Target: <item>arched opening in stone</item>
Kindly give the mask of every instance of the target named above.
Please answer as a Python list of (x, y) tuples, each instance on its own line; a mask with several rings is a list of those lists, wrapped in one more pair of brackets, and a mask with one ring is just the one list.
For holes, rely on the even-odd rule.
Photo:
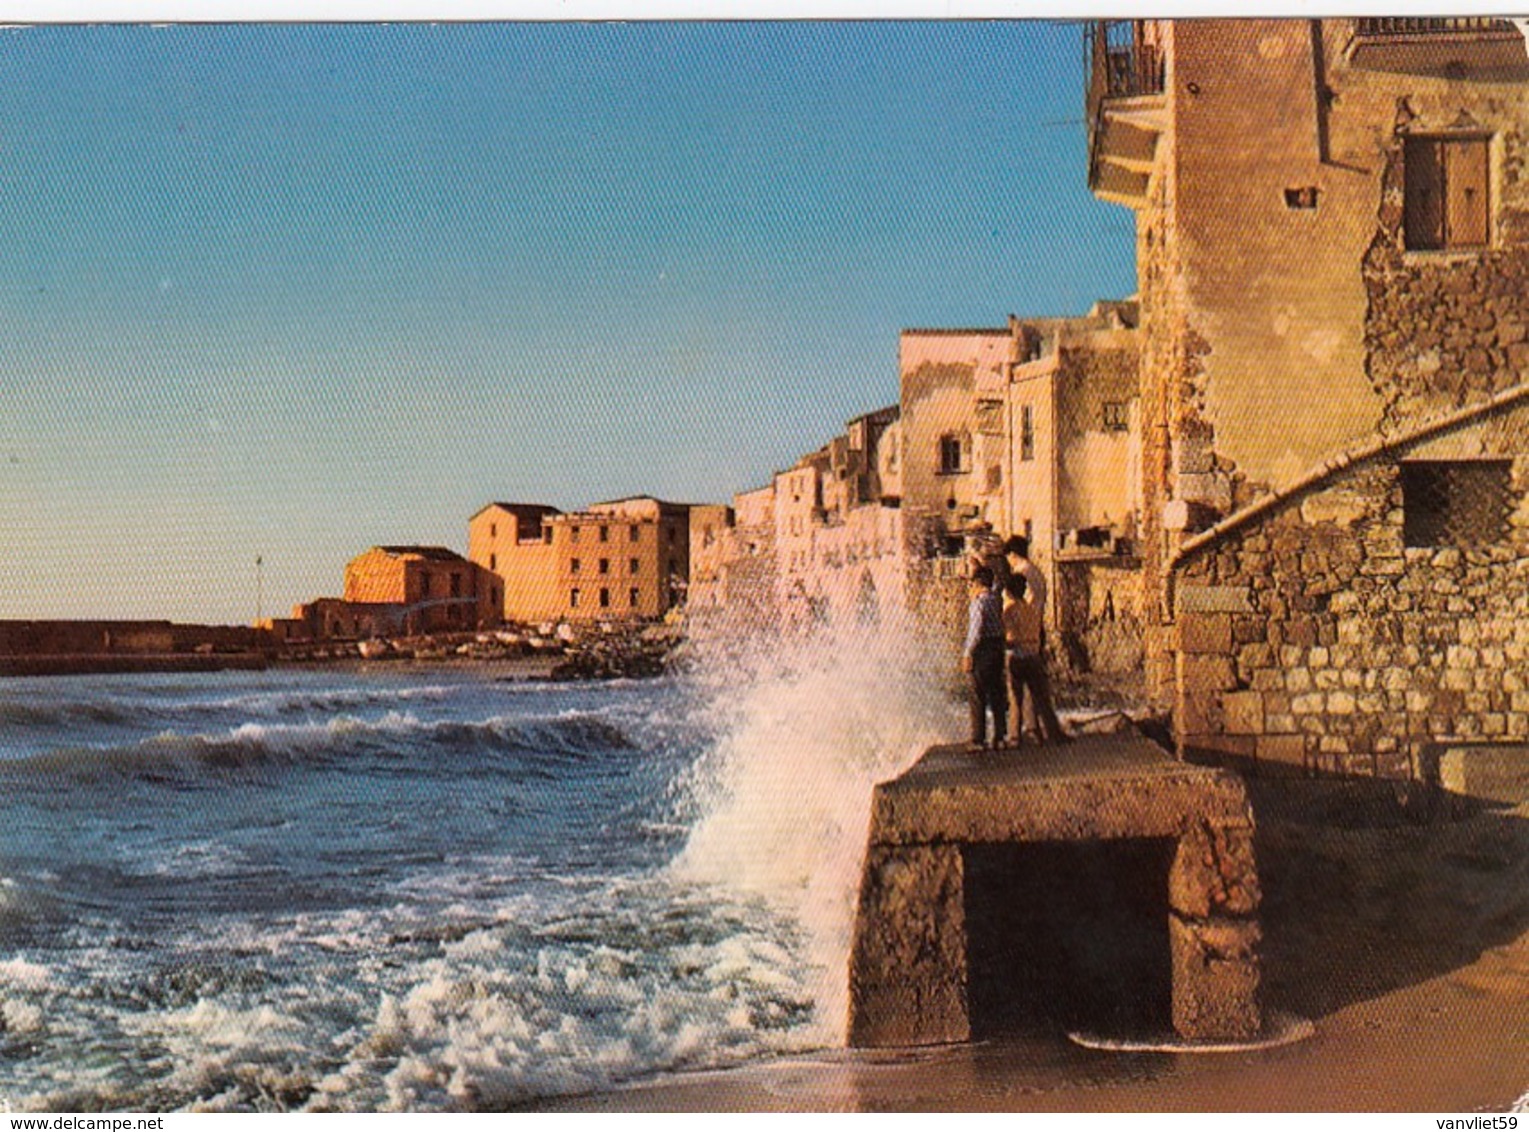
[(1172, 967), (1169, 930), (1169, 874), (1177, 842), (1169, 838), (970, 844), (963, 848), (969, 1018), (973, 1038), (1079, 1030), (1124, 1036), (1172, 1030)]

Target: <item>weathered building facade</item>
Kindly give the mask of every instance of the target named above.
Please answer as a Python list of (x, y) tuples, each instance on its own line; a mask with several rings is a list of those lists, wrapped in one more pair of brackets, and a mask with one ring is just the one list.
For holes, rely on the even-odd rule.
[(455, 552), (441, 546), (376, 546), (346, 563), (343, 601), (350, 606), (397, 606), (405, 633), (464, 631), (498, 623), (502, 598), (498, 580)]
[(1323, 20), (1126, 21), (1092, 28), (1089, 176), (1096, 194), (1136, 210), (1142, 332), (1140, 544), (1147, 604), (1149, 687), (1172, 710), (1182, 750), (1273, 769), (1428, 778), (1440, 743), (1528, 734), (1529, 594), (1524, 565), (1529, 544), (1529, 429), (1522, 397), (1529, 374), (1529, 189), (1523, 154), (1529, 123), (1529, 66), (1521, 34), (1501, 20)]
[(901, 367), (904, 525), (909, 604), (928, 617), (958, 620), (964, 607), (965, 558), (974, 535), (1028, 536), (1032, 558), (1052, 582), (1045, 614), (1067, 656), (1080, 669), (1136, 663), (1135, 650), (1097, 647), (1103, 637), (1140, 637), (1136, 616), (1139, 592), (1134, 551), (1139, 501), (1138, 352), (1135, 303), (1101, 303), (1079, 318), (1016, 319), (1001, 329), (957, 331), (909, 330), (901, 336)]
[(686, 600), (690, 567), (690, 507), (643, 496), (590, 505), (585, 511), (565, 513), (543, 505), (496, 503), (485, 506), (469, 520), (469, 542), (474, 563), (494, 576), (503, 620), (522, 622), (556, 618), (576, 620), (659, 617)]
[(527, 621), (553, 615), (559, 607), (560, 595), (555, 584), (556, 572), (548, 520), (562, 512), (547, 505), (494, 502), (484, 506), (469, 519), (468, 557), (476, 566), (493, 574), (502, 599), (500, 616), (510, 621)]

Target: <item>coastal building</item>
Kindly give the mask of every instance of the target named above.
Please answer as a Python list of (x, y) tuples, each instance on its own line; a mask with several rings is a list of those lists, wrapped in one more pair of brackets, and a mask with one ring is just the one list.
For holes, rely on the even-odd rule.
[(1529, 734), (1529, 429), (1529, 177), (1521, 157), (1529, 137), (1529, 63), (1520, 31), (1499, 19), (1113, 20), (1089, 25), (1088, 178), (1095, 195), (1136, 212), (1141, 342), (1141, 552), (1150, 692), (1172, 715), (1182, 752), (1273, 771), (1433, 778), (1453, 747), (1529, 741)]
[(657, 618), (686, 600), (690, 570), (690, 505), (662, 501), (650, 496), (636, 496), (591, 505), (582, 511), (565, 513), (544, 505), (492, 503), (482, 509), (469, 520), (469, 545), (473, 563), (495, 577), (502, 618), (518, 622), (549, 619), (594, 620), (621, 618)]
[(733, 508), (725, 504), (692, 505), (689, 515), (689, 538), (690, 554), (687, 611), (692, 614), (720, 609), (723, 603), (722, 569), (728, 555), (728, 535), (734, 524)]
[(743, 626), (775, 625), (778, 617), (777, 566), (775, 504), (776, 490), (773, 478), (770, 484), (734, 495), (731, 529), (724, 534), (721, 563), (717, 566), (721, 609)]
[(391, 606), (400, 609), (402, 630), (407, 633), (464, 631), (499, 622), (502, 594), (498, 580), (455, 552), (439, 546), (396, 545), (373, 547), (350, 561), (345, 568), (344, 603), (353, 606)]
[(848, 421), (845, 432), (775, 477), (773, 496), (776, 567), (776, 604), (789, 624), (828, 619), (872, 619), (904, 603), (899, 408), (894, 405)]
[(964, 608), (967, 560), (976, 540), (1022, 535), (1030, 540), (1032, 558), (1050, 580), (1046, 616), (1066, 657), (1082, 670), (1131, 668), (1139, 663), (1138, 574), (1134, 548), (1139, 503), (1138, 314), (1135, 302), (1100, 302), (1082, 318), (1010, 319), (1007, 327), (975, 330), (907, 330), (901, 336), (902, 510), (909, 604), (927, 617), (958, 621)]
[(504, 621), (525, 622), (558, 615), (563, 597), (558, 587), (555, 554), (548, 520), (562, 512), (548, 505), (491, 502), (469, 518), (468, 558), (479, 568), (495, 576), (502, 600), (499, 612)]

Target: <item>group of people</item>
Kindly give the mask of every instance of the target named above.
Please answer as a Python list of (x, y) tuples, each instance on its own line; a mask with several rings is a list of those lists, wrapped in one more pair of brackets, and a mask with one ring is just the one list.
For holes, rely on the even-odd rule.
[[(971, 741), (972, 749), (997, 748), (1006, 745), (1009, 688), (1012, 688), (1016, 709), (1013, 738), (1007, 745), (1016, 746), (1022, 744), (1027, 694), (1036, 737), (1048, 742), (1064, 742), (1068, 740), (1054, 709), (1045, 662), (1044, 614), (1046, 590), (1045, 576), (1030, 559), (1028, 540), (1016, 535), (1000, 546), (980, 552), (971, 574), (968, 626), (962, 663), (972, 680)], [(990, 745), (987, 739), (987, 714), (992, 713), (993, 735)]]

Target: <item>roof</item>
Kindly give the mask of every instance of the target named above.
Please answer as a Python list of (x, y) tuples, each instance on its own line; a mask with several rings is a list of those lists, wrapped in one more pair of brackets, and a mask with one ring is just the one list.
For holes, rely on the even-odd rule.
[(519, 503), (496, 501), (486, 504), (470, 516), (470, 520), (480, 515), (491, 508), (498, 508), (515, 515), (519, 518), (530, 517), (540, 518), (548, 514), (561, 514), (560, 509), (549, 505), (533, 503)]
[(434, 561), (453, 562), (463, 562), (467, 561), (461, 555), (447, 548), (437, 546), (397, 545), (379, 546), (372, 548), (395, 557), (416, 557)]
[(905, 328), (899, 332), (904, 336), (976, 336), (1007, 337), (1012, 333), (1008, 326), (998, 328)]
[(845, 425), (853, 425), (862, 421), (869, 421), (875, 423), (882, 421), (890, 422), (900, 418), (900, 405), (896, 404), (861, 414), (848, 420)]

